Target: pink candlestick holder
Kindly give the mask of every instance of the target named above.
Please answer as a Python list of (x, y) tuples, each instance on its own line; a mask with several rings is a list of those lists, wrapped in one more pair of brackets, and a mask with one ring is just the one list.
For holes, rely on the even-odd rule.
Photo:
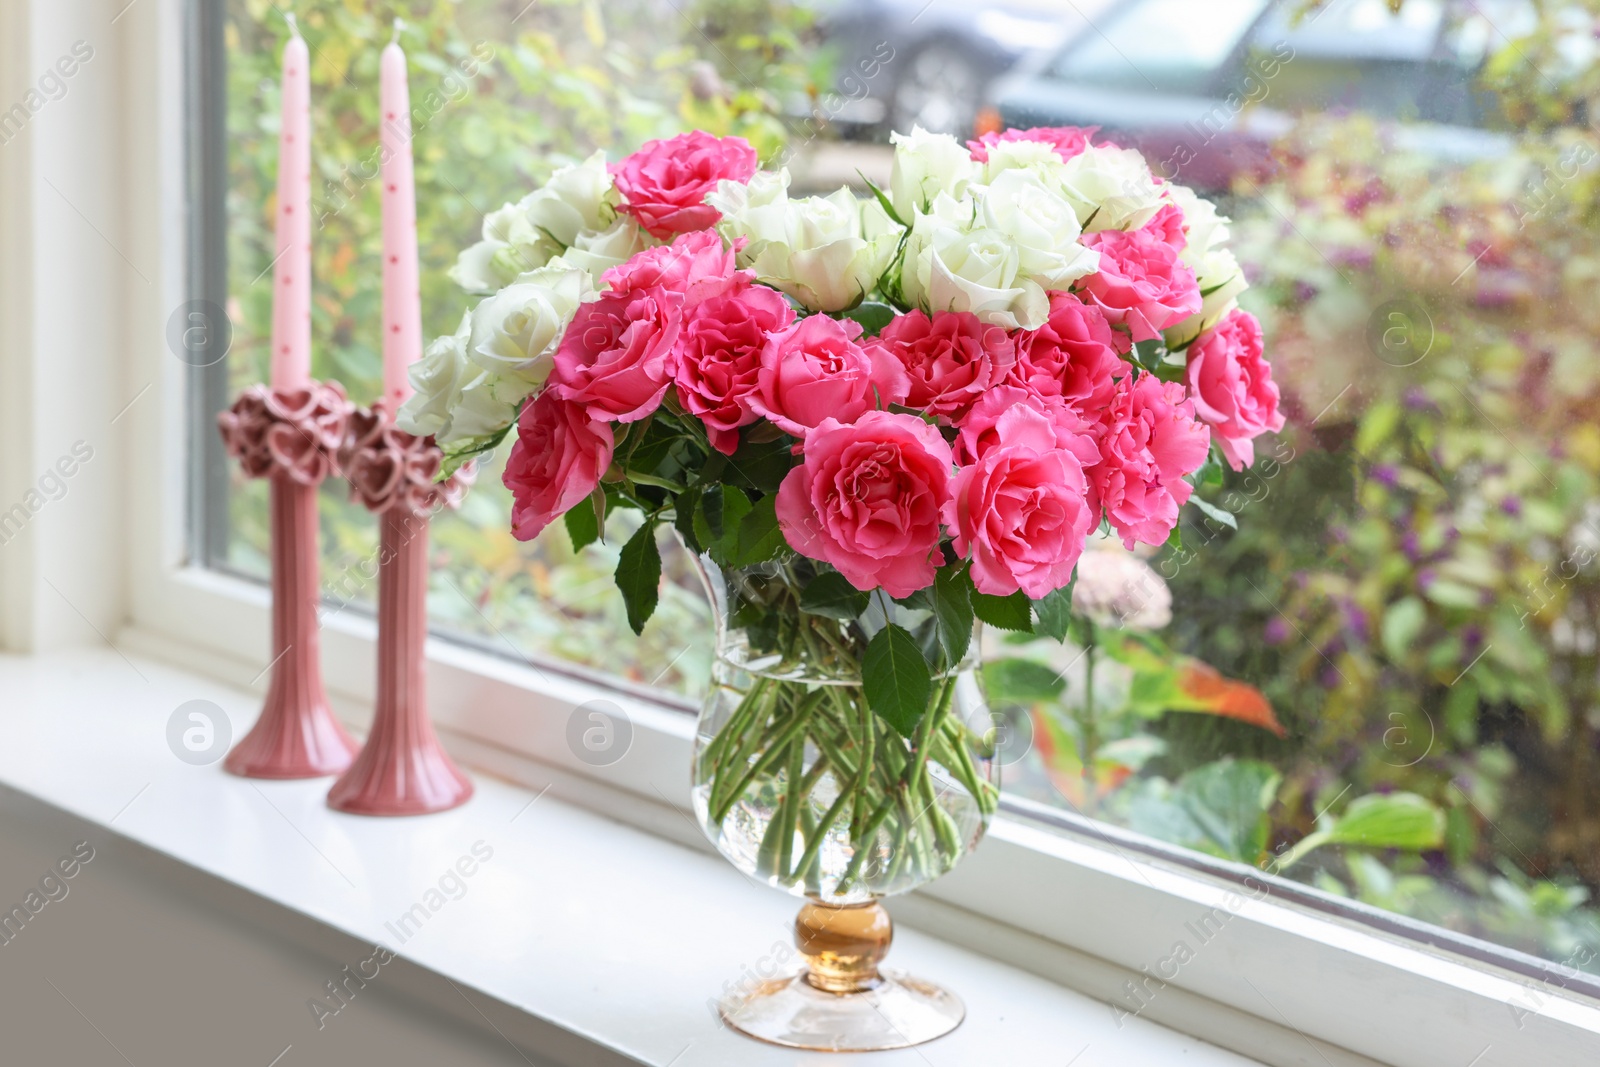
[(219, 414), (219, 426), (227, 452), (239, 461), (247, 476), (269, 478), (270, 496), (273, 658), (267, 698), (256, 724), (225, 758), (224, 769), (240, 776), (275, 779), (315, 777), (340, 773), (349, 765), (357, 747), (330, 709), (322, 682), (317, 611), (320, 600), (317, 494), (322, 479), (337, 471), (336, 456), (351, 410), (342, 388), (336, 383), (312, 383), (300, 388), (282, 389), (257, 385), (245, 391), (231, 409)]
[(357, 758), (332, 786), (326, 802), (336, 810), (355, 814), (389, 816), (426, 814), (448, 810), (466, 802), (474, 793), (472, 782), (450, 759), (437, 737), (427, 711), (425, 642), (427, 634), (428, 536), (431, 515), (442, 507), (457, 507), (473, 477), (470, 466), (437, 483), (443, 455), (431, 438), (419, 438), (396, 429), (385, 401), (380, 399), (367, 411), (357, 410), (351, 417), (341, 460), (353, 496), (380, 517), (377, 698), (372, 728)]

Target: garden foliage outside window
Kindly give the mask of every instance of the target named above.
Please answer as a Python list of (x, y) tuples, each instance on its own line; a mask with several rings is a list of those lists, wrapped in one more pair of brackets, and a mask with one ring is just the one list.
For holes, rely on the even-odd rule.
[[(1206, 480), (1168, 547), (1143, 556), (1108, 547), (1085, 554), (1075, 597), (1084, 621), (1069, 645), (990, 631), (984, 643), (991, 705), (1004, 725), (1007, 794), (1092, 817), (1597, 975), (1600, 968), (1600, 427), (1593, 416), (1600, 401), (1600, 141), (1589, 121), (1600, 78), (1593, 54), (1600, 2), (1458, 4), (1437, 0), (1240, 3), (1186, 36), (1183, 5), (1134, 0), (1107, 5), (1093, 41), (1066, 44), (1011, 91), (1068, 100), (1098, 80), (1166, 109), (1157, 125), (1194, 131), (1181, 153), (1130, 135), (1170, 180), (1195, 185), (1222, 205), (1249, 288), (1238, 299), (1264, 323), (1288, 426), (1259, 441), (1256, 469)], [(887, 168), (883, 130), (848, 121), (861, 97), (888, 98), (919, 47), (908, 26), (871, 41), (829, 31), (831, 15), (783, 0), (424, 2), (398, 3), (411, 62), (425, 332), (451, 333), (471, 302), (446, 273), (490, 212), (520, 199), (561, 164), (694, 128), (746, 136), (769, 162), (782, 155), (808, 193)], [(579, 552), (559, 524), (528, 545), (515, 541), (493, 457), (460, 512), (435, 519), (430, 609), (436, 631), (514, 658), (556, 663), (694, 701), (709, 678), (710, 618), (689, 559), (664, 534), (661, 607), (637, 638), (611, 582), (628, 517)], [(314, 63), (314, 373), (343, 381), (359, 403), (378, 394), (376, 64), (389, 19), (330, 0), (295, 5)], [(267, 0), (230, 0), (226, 27), (228, 394), (265, 377), (281, 19)], [(375, 597), (375, 524), (333, 484), (321, 496), (327, 611), (364, 610)], [(262, 578), (268, 565), (265, 485), (237, 480), (201, 488), (225, 496), (226, 533), (209, 565)], [(1116, 46), (1170, 6), (1160, 40)], [(1248, 143), (1209, 133), (1221, 116), (1253, 132)], [(1224, 147), (1252, 165), (1217, 164)]]

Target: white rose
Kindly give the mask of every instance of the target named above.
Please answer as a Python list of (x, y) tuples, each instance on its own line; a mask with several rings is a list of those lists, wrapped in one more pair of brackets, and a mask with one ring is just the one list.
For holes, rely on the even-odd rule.
[(455, 334), (438, 337), (427, 346), (422, 357), (409, 367), (408, 376), (415, 391), (395, 416), (399, 428), (416, 436), (441, 435), (450, 427), (452, 410), (458, 404), (462, 387), (468, 377), (476, 372), (466, 357), (471, 325), (471, 313), (465, 313)]
[(982, 189), (979, 215), (984, 224), (1012, 241), (1018, 253), (1018, 270), (1047, 290), (1066, 290), (1072, 282), (1099, 269), (1099, 254), (1079, 243), (1080, 227), (1074, 208), (1034, 170), (1014, 169), (1000, 172), (992, 183)]
[(747, 240), (746, 256), (752, 259), (761, 252), (751, 250), (751, 246), (772, 242), (787, 246), (793, 241), (792, 219), (787, 191), (790, 180), (789, 171), (785, 168), (776, 172), (758, 171), (747, 184), (723, 179), (705, 199), (707, 205), (719, 211), (722, 216), (717, 225), (718, 232), (730, 243), (741, 237)]
[(1053, 145), (1037, 141), (1020, 140), (999, 142), (989, 147), (988, 161), (983, 165), (983, 181), (992, 184), (1000, 174), (1013, 170), (1033, 171), (1047, 184), (1059, 190), (1063, 182), (1065, 165)]
[(601, 150), (582, 162), (557, 169), (545, 186), (525, 196), (516, 204), (507, 204), (485, 216), (482, 226), (482, 240), (460, 253), (449, 277), (467, 291), (491, 293), (510, 283), (519, 275), (539, 268), (571, 246), (583, 231), (599, 231), (609, 227), (616, 216), (617, 196)]
[(742, 238), (747, 242), (738, 254), (739, 266), (753, 270), (760, 281), (788, 294), (813, 311), (839, 311), (860, 301), (886, 270), (898, 247), (902, 228), (893, 222), (875, 201), (861, 202), (846, 188), (828, 196), (791, 200), (787, 196), (787, 171), (771, 176), (759, 175), (747, 186), (725, 181), (706, 200), (724, 215), (717, 228), (730, 243)]
[(471, 333), (467, 353), (470, 360), (506, 387), (495, 391), (500, 400), (520, 399), (545, 380), (552, 366), (554, 353), (568, 324), (582, 302), (594, 292), (588, 272), (557, 259), (536, 270), (520, 275), (516, 281), (480, 303), (471, 314)]
[(1238, 295), (1249, 286), (1233, 253), (1226, 245), (1229, 238), (1228, 218), (1218, 214), (1215, 205), (1184, 186), (1169, 183), (1165, 188), (1168, 197), (1183, 212), (1188, 243), (1179, 259), (1194, 271), (1200, 291), (1204, 294), (1201, 311), (1166, 331), (1165, 340), (1170, 347), (1185, 344), (1222, 319), (1235, 307)]
[(1161, 187), (1157, 185), (1142, 155), (1134, 150), (1095, 145), (1063, 163), (1061, 179), (1064, 194), (1073, 205), (1086, 232), (1137, 229), (1149, 221), (1160, 207), (1163, 199)]
[(517, 403), (533, 389), (514, 381), (508, 400), (496, 395), (507, 392), (506, 384), (470, 362), (467, 353), (472, 318), (468, 313), (455, 334), (436, 338), (408, 372), (415, 391), (396, 415), (398, 428), (420, 436), (433, 435), (439, 444), (446, 445), (465, 439), (492, 435), (508, 427), (517, 415)]
[(916, 212), (925, 210), (941, 192), (954, 198), (962, 196), (968, 183), (982, 179), (982, 168), (972, 160), (969, 150), (950, 135), (929, 133), (918, 126), (909, 134), (894, 133), (891, 137), (894, 147), (890, 187), (890, 199), (899, 218), (910, 221)]
[(448, 276), (468, 292), (492, 292), (509, 283), (521, 273), (540, 267), (562, 251), (562, 246), (552, 237), (531, 224), (522, 208), (517, 205), (507, 204), (485, 216), (482, 226), (482, 240), (463, 251)]
[(597, 286), (604, 271), (624, 262), (655, 243), (632, 217), (620, 216), (609, 227), (599, 230), (585, 230), (577, 234), (571, 247), (561, 256), (562, 260), (588, 272)]
[(1020, 253), (1014, 240), (998, 230), (975, 223), (977, 204), (971, 199), (958, 200), (941, 193), (930, 206), (930, 212), (917, 214), (908, 242), (902, 283), (905, 299), (931, 313), (939, 311), (973, 312), (986, 323), (1009, 329), (1037, 329), (1048, 317), (1048, 298), (1043, 288), (1020, 271)]
[(586, 230), (599, 230), (609, 226), (616, 213), (618, 198), (610, 175), (606, 168), (604, 151), (597, 151), (582, 163), (556, 169), (544, 187), (524, 197), (518, 204), (530, 225), (552, 238), (563, 247), (572, 247), (579, 233)]
[(531, 387), (513, 399), (502, 399), (500, 394), (506, 392), (507, 383), (486, 372), (480, 372), (462, 388), (458, 402), (452, 412), (452, 420), (445, 433), (436, 437), (439, 444), (447, 444), (460, 440), (494, 435), (509, 427), (517, 418), (517, 404), (533, 391)]

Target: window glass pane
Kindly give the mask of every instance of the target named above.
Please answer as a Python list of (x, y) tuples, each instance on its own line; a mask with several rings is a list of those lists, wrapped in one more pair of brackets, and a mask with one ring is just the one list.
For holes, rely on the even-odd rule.
[[(1590, 4), (1453, 4), (1419, 0), (1275, 4), (1249, 34), (1244, 57), (1190, 101), (1105, 69), (1115, 99), (1025, 73), (997, 86), (995, 104), (1002, 125), (1100, 124), (1103, 138), (1141, 146), (1166, 178), (1198, 187), (1231, 218), (1232, 243), (1251, 285), (1238, 302), (1262, 320), (1287, 427), (1257, 441), (1256, 464), (1196, 493), (1231, 514), (1225, 520), (1186, 508), (1181, 545), (1146, 555), (1142, 580), (1119, 586), (1130, 626), (1100, 632), (1095, 646), (1000, 642), (1016, 663), (990, 662), (998, 696), (1027, 709), (1018, 731), (1032, 736), (1007, 790), (1553, 961), (1575, 971), (1599, 973), (1600, 663), (1600, 446), (1594, 419), (1600, 404), (1600, 327), (1591, 293), (1600, 262), (1600, 146), (1589, 120), (1596, 80)], [(1115, 30), (1161, 10), (1178, 39), (1212, 19), (1211, 7), (1134, 0), (1099, 25), (1141, 70), (1149, 49)], [(1082, 55), (1111, 52), (1086, 35)], [(1051, 70), (1073, 69), (1071, 44)]]
[[(1101, 621), (1065, 644), (987, 633), (990, 703), (1006, 720), (1009, 795), (1094, 819), (1597, 975), (1600, 968), (1600, 304), (1600, 144), (1590, 123), (1600, 86), (1593, 4), (1387, 0), (957, 4), (869, 2), (805, 8), (755, 0), (506, 3), (411, 4), (412, 98), (427, 111), (416, 138), (425, 331), (448, 333), (471, 302), (445, 275), (488, 211), (528, 193), (558, 164), (701, 125), (792, 144), (797, 192), (888, 182), (888, 128), (920, 121), (966, 138), (974, 126), (1100, 125), (1099, 138), (1140, 147), (1160, 174), (1216, 201), (1249, 284), (1238, 304), (1260, 319), (1287, 426), (1256, 441), (1254, 464), (1198, 486), (1182, 514), (1181, 543), (1079, 569), (1079, 590), (1101, 596)], [(662, 609), (636, 639), (610, 577), (631, 519), (615, 515), (605, 543), (574, 553), (559, 526), (528, 545), (510, 537), (508, 497), (491, 460), (461, 512), (436, 522), (430, 610), (438, 627), (511, 655), (557, 659), (695, 698), (708, 676), (709, 618), (687, 561), (668, 538)], [(296, 4), (316, 60), (316, 368), (365, 401), (377, 393), (378, 206), (371, 189), (377, 52), (390, 29), (334, 0)], [(230, 372), (235, 390), (265, 374), (280, 21), (265, 0), (230, 0), (228, 38)], [(331, 601), (371, 601), (376, 547), (373, 523), (330, 486), (323, 495), (326, 580)], [(228, 567), (265, 576), (265, 487), (238, 479), (228, 486)]]
[[(446, 276), (459, 251), (476, 241), (484, 214), (533, 190), (556, 167), (606, 147), (615, 158), (647, 140), (698, 126), (733, 128), (771, 149), (799, 122), (783, 114), (780, 102), (805, 82), (810, 16), (786, 4), (687, 4), (682, 12), (651, 2), (510, 3), (497, 0), (386, 5), (377, 10), (329, 0), (294, 5), (313, 59), (314, 373), (341, 381), (358, 403), (379, 393), (380, 222), (377, 183), (377, 57), (391, 36), (390, 12), (404, 14), (412, 103), (425, 336), (451, 332), (472, 300)], [(504, 654), (555, 658), (642, 684), (695, 694), (709, 671), (709, 616), (688, 562), (671, 538), (661, 539), (669, 578), (660, 611), (639, 638), (632, 634), (611, 580), (618, 549), (632, 529), (628, 515), (614, 516), (606, 542), (576, 554), (559, 526), (526, 545), (509, 534), (509, 495), (500, 483), (501, 456), (485, 462), (461, 512), (439, 515), (432, 524), (433, 580), (428, 606), (437, 626)], [(272, 216), (277, 148), (279, 58), (286, 28), (276, 6), (263, 0), (232, 0), (228, 8), (228, 293), (234, 340), (229, 359), (230, 395), (266, 377), (271, 305)], [(369, 607), (376, 594), (376, 530), (372, 518), (331, 481), (322, 492), (325, 590), (332, 610)], [(266, 484), (242, 479), (235, 470), (227, 492), (230, 529), (223, 565), (263, 579), (267, 572)]]

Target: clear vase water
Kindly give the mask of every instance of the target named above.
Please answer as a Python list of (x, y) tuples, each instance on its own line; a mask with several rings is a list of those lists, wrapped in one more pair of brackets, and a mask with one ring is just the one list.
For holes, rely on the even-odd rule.
[(937, 641), (933, 613), (900, 605), (875, 592), (864, 611), (846, 618), (800, 611), (801, 592), (816, 573), (812, 562), (802, 559), (725, 569), (703, 554), (698, 561), (717, 625), (713, 686), (699, 718), (693, 765), (693, 802), (703, 830), (724, 856), (746, 875), (808, 901), (795, 928), (806, 971), (730, 998), (721, 1007), (727, 1022), (762, 1039), (796, 1047), (842, 1051), (902, 1047), (939, 1037), (961, 1022), (960, 1000), (937, 987), (877, 968), (889, 945), (890, 923), (878, 899), (911, 890), (948, 872), (978, 845), (998, 804), (998, 767), (993, 758), (994, 729), (975, 669), (977, 638), (957, 668), (935, 675), (926, 709), (904, 733), (870, 710), (862, 688), (862, 658), (870, 638), (891, 621), (925, 643)]

